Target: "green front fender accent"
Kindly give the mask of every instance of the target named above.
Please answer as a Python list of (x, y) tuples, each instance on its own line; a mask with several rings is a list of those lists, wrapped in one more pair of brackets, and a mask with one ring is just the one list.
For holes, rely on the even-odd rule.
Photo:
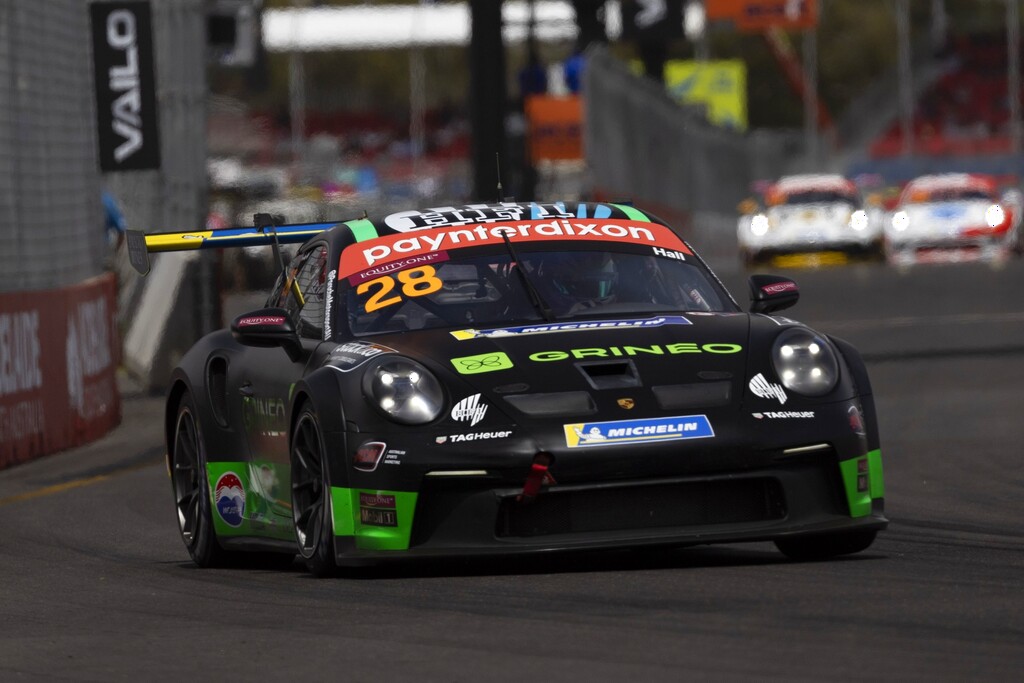
[(870, 514), (872, 507), (871, 500), (884, 497), (884, 482), (880, 449), (876, 449), (858, 458), (839, 462), (851, 517), (862, 517)]
[(335, 536), (354, 536), (357, 549), (366, 550), (408, 550), (418, 492), (410, 492), (358, 489), (331, 487), (332, 516)]

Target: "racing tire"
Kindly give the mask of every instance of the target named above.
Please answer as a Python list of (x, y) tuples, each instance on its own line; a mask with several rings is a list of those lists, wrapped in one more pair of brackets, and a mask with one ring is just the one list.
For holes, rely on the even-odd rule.
[(871, 546), (877, 535), (877, 530), (860, 530), (838, 533), (778, 539), (774, 542), (779, 551), (791, 560), (800, 561), (812, 561), (828, 559), (833, 557), (861, 552)]
[(328, 577), (337, 575), (339, 570), (334, 556), (332, 507), (330, 503), (331, 488), (327, 474), (326, 455), (320, 424), (315, 411), (306, 403), (301, 408), (292, 433), (290, 451), (293, 519), (298, 553), (304, 561), (310, 573), (317, 577)]
[(173, 447), (171, 455), (171, 479), (181, 537), (194, 563), (202, 568), (226, 566), (229, 562), (230, 554), (221, 548), (214, 532), (205, 448), (196, 415), (195, 403), (187, 391), (181, 396), (176, 415)]

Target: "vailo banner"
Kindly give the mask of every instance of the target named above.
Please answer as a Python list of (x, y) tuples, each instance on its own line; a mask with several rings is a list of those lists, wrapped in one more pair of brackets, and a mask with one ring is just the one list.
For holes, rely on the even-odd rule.
[(120, 363), (120, 347), (116, 324), (116, 292), (114, 275), (107, 274), (70, 287), (36, 292), (0, 293), (0, 469), (41, 456), (91, 441), (106, 433), (121, 421), (120, 398), (116, 383), (116, 370)]

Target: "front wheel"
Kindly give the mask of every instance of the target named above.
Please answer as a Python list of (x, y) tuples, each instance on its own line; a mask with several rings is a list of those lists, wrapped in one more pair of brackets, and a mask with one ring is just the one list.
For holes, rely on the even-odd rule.
[(325, 449), (318, 419), (313, 409), (307, 404), (302, 407), (294, 427), (290, 449), (293, 517), (298, 551), (312, 574), (318, 577), (334, 576), (339, 571), (334, 557), (333, 526), (330, 498), (331, 494), (325, 459)]
[(810, 561), (827, 559), (832, 557), (860, 552), (871, 546), (877, 535), (877, 530), (860, 530), (845, 532), (779, 539), (774, 541), (777, 548), (790, 559), (798, 561)]

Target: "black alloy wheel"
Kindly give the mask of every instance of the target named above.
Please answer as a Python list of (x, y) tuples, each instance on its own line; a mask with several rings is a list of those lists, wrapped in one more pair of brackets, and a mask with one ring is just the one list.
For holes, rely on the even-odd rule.
[(193, 401), (189, 393), (184, 393), (180, 400), (177, 413), (171, 462), (171, 477), (180, 534), (193, 561), (200, 567), (218, 566), (224, 564), (227, 555), (219, 545), (213, 530), (209, 489), (206, 474), (206, 458)]
[(312, 408), (306, 405), (301, 409), (293, 430), (291, 445), (291, 472), (293, 517), (298, 550), (312, 574), (319, 577), (331, 576), (337, 572), (333, 542), (333, 521), (331, 516), (330, 485), (327, 476), (324, 445), (318, 420)]

